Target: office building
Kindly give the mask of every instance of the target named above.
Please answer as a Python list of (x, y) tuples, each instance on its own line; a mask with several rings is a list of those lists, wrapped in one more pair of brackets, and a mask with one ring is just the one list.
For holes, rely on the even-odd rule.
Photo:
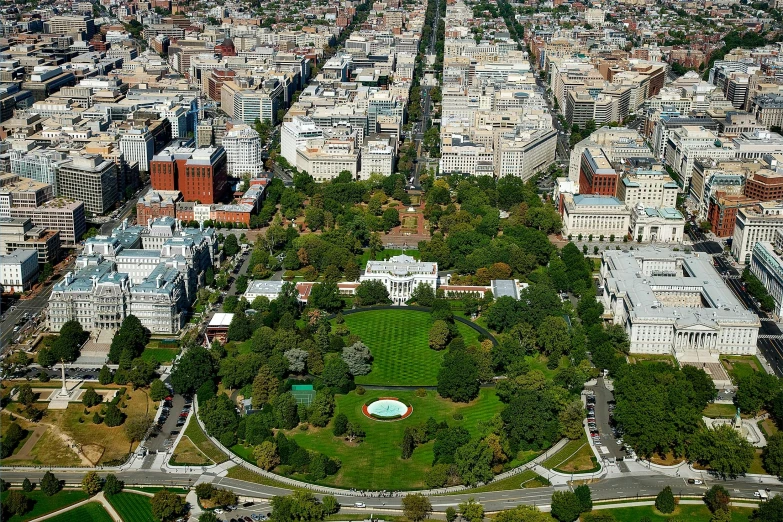
[(0, 287), (3, 293), (21, 293), (30, 289), (37, 279), (39, 269), (37, 252), (34, 250), (22, 249), (18, 249), (6, 255), (0, 255)]
[(117, 185), (117, 165), (113, 162), (95, 154), (71, 155), (70, 160), (59, 165), (59, 192), (62, 197), (83, 201), (85, 211), (98, 215), (102, 215), (111, 209), (118, 200)]
[(713, 267), (711, 255), (702, 253), (677, 251), (658, 247), (645, 247), (627, 251), (606, 250), (603, 254), (600, 275), (603, 288), (602, 299), (606, 313), (614, 324), (622, 325), (629, 337), (631, 353), (672, 354), (680, 360), (694, 360), (719, 363), (719, 354), (750, 355), (755, 353), (760, 322), (758, 316), (740, 303)]
[(731, 253), (735, 260), (741, 264), (749, 263), (751, 254), (755, 245), (759, 242), (774, 242), (777, 230), (783, 228), (783, 202), (761, 202), (754, 206), (738, 209), (736, 216), (736, 222), (732, 238)]
[(222, 144), (227, 156), (227, 174), (236, 178), (241, 178), (245, 176), (257, 177), (264, 171), (263, 162), (261, 158), (261, 144), (259, 135), (254, 129), (247, 125), (236, 125), (226, 132), (223, 138)]

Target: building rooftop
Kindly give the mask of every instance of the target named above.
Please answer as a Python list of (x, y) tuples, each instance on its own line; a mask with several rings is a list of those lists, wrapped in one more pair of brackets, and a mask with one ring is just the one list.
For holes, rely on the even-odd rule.
[(368, 261), (366, 268), (365, 273), (386, 273), (391, 275), (402, 276), (412, 273), (437, 275), (437, 263), (417, 261), (414, 257), (403, 254), (404, 255), (395, 256), (385, 261)]

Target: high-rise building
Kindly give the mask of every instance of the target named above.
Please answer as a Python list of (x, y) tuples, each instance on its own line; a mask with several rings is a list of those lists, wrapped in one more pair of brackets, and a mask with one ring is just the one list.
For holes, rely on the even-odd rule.
[(281, 154), (291, 166), (296, 165), (297, 152), (297, 148), (312, 139), (323, 138), (323, 130), (316, 125), (311, 118), (295, 116), (290, 122), (283, 122), (281, 130)]
[(607, 196), (614, 196), (617, 191), (617, 184), (619, 179), (619, 175), (601, 148), (593, 147), (588, 147), (583, 151), (582, 155), (579, 182), (580, 180), (580, 194), (597, 194)]
[(255, 177), (259, 175), (263, 170), (263, 162), (261, 158), (261, 146), (259, 134), (253, 129), (247, 125), (237, 125), (226, 132), (223, 138), (223, 148), (225, 149), (227, 158), (227, 175), (239, 178), (248, 175)]
[(130, 165), (136, 163), (140, 172), (149, 172), (150, 166), (150, 162), (154, 153), (154, 139), (150, 132), (146, 128), (130, 129), (120, 137), (119, 143), (126, 162)]
[(184, 169), (178, 171), (178, 186), (185, 201), (198, 201), (205, 204), (211, 204), (219, 202), (224, 198), (227, 188), (227, 156), (223, 147), (209, 147), (195, 150), (184, 163)]
[(100, 215), (111, 209), (118, 199), (117, 186), (117, 165), (99, 155), (86, 154), (72, 156), (70, 160), (60, 165), (59, 174), (60, 195), (64, 197), (83, 201), (85, 211)]

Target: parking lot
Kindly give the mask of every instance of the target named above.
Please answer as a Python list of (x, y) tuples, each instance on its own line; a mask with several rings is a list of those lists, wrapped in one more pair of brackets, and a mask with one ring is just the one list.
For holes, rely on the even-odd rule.
[[(13, 372), (8, 378), (15, 379), (37, 379), (40, 373), (45, 373), (49, 376), (50, 380), (59, 380), (62, 376), (61, 368), (58, 366), (50, 368), (27, 367), (19, 369)], [(70, 365), (66, 365), (65, 372), (66, 379), (82, 380), (89, 381), (97, 381), (100, 369), (94, 368), (71, 367)]]
[(615, 427), (612, 420), (614, 405), (613, 393), (606, 388), (603, 378), (599, 378), (596, 385), (587, 388), (587, 420), (592, 442), (596, 447), (598, 454), (607, 460), (615, 459), (623, 472), (628, 470), (620, 463), (625, 457), (636, 458), (632, 451), (627, 451), (622, 443), (622, 435)]
[(170, 450), (176, 437), (185, 421), (186, 417), (183, 412), (190, 412), (192, 407), (192, 402), (181, 395), (172, 395), (170, 401), (165, 401), (163, 406), (164, 410), (156, 425), (156, 428), (147, 440), (145, 445), (150, 453), (163, 452)]

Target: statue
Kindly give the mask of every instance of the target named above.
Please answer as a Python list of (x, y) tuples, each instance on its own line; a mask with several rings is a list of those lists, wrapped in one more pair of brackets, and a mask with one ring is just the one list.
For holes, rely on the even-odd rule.
[(740, 409), (738, 406), (737, 410), (733, 423), (733, 427), (736, 429), (741, 429), (742, 427), (742, 423), (740, 411)]

